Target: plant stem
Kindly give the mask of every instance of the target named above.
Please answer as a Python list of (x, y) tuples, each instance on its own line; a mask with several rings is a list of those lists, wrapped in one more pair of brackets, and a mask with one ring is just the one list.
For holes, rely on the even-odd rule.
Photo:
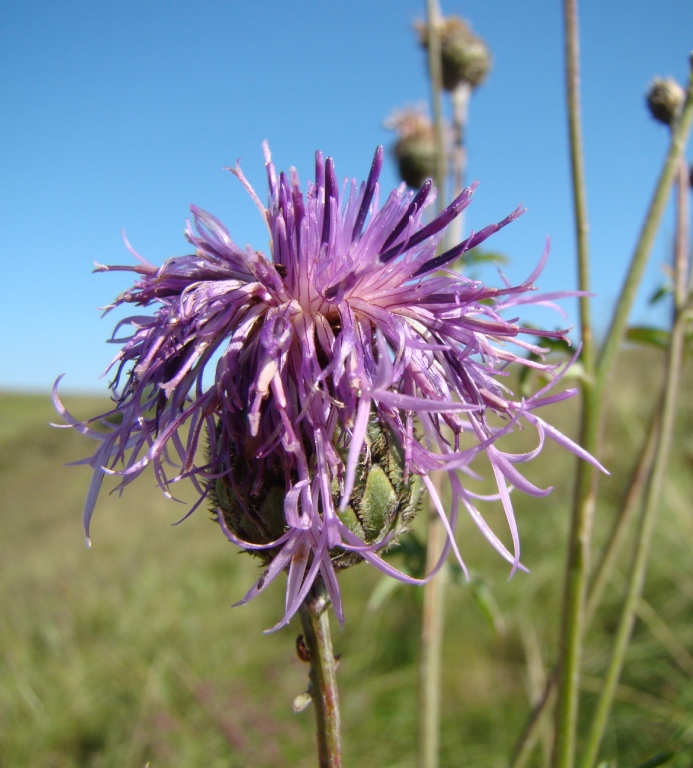
[[(566, 88), (573, 201), (577, 248), (578, 286), (580, 291), (590, 293), (589, 239), (589, 230), (583, 144), (581, 125), (579, 53), (579, 36), (577, 12), (577, 0), (565, 0), (564, 5), (566, 48)], [(592, 377), (594, 370), (594, 341), (591, 317), (590, 296), (579, 296), (581, 339), (581, 361), (587, 377)]]
[[(572, 522), (561, 639), (560, 680), (553, 768), (570, 768), (574, 765), (578, 704), (581, 646), (585, 620), (585, 599), (589, 565), (589, 551), (596, 490), (596, 474), (591, 465), (582, 463), (579, 468)], [(654, 241), (693, 120), (693, 72), (689, 78), (686, 100), (679, 120), (673, 130), (669, 150), (639, 237), (603, 348), (596, 362), (594, 381), (584, 387), (581, 441), (584, 448), (594, 454), (598, 450), (604, 402), (604, 390), (624, 336), (628, 319), (642, 275)], [(577, 46), (577, 28), (575, 16), (575, 0), (565, 0), (566, 17), (567, 55), (570, 59), (571, 38)]]
[[(579, 680), (585, 619), (584, 612), (589, 568), (591, 540), (596, 494), (596, 472), (593, 466), (581, 461), (578, 467), (564, 593), (560, 649), (558, 702), (552, 763), (555, 768), (573, 768), (579, 695)], [(589, 262), (587, 204), (581, 126), (579, 64), (579, 38), (576, 0), (564, 0), (565, 50), (565, 67), (569, 136), (577, 249), (578, 281), (580, 291), (589, 292)], [(580, 296), (581, 354), (585, 376), (582, 388), (583, 393), (580, 444), (595, 456), (599, 445), (599, 404), (594, 395), (593, 383), (595, 355), (589, 296)]]
[(679, 385), (683, 362), (687, 322), (690, 318), (686, 308), (688, 293), (688, 264), (687, 251), (688, 233), (687, 176), (684, 162), (679, 160), (676, 209), (677, 213), (676, 239), (673, 262), (674, 288), (674, 307), (665, 378), (665, 385), (661, 413), (661, 429), (651, 478), (647, 488), (644, 506), (637, 532), (625, 599), (610, 661), (591, 724), (581, 764), (582, 768), (594, 768), (605, 731), (633, 629), (644, 584), (655, 520), (668, 467), (669, 454), (673, 435)]
[[(620, 507), (620, 513), (614, 523), (591, 581), (585, 607), (584, 630), (588, 630), (614, 568), (616, 561), (625, 541), (625, 536), (639, 508), (646, 484), (651, 474), (656, 449), (659, 439), (661, 420), (661, 398), (659, 403), (654, 409), (638, 462), (628, 483), (628, 491)], [(540, 726), (550, 711), (555, 701), (558, 682), (558, 666), (556, 666), (547, 681), (543, 695), (534, 708), (529, 721), (517, 744), (509, 768), (524, 768), (536, 741)]]
[(304, 632), (304, 636), (310, 659), (310, 691), (316, 715), (318, 751), (320, 768), (341, 768), (341, 759), (340, 713), (336, 675), (336, 663), (332, 648), (328, 614), (329, 600), (326, 589), (319, 577), (299, 610)]
[(428, 60), (428, 67), (431, 90), (432, 113), (435, 132), (436, 152), (436, 168), (435, 181), (437, 189), (436, 209), (439, 214), (445, 209), (445, 182), (447, 175), (447, 157), (445, 135), (445, 127), (442, 108), (442, 73), (440, 32), (441, 15), (437, 0), (426, 0), (428, 38), (427, 42)]
[(642, 591), (657, 507), (661, 496), (666, 471), (673, 428), (685, 336), (685, 318), (679, 318), (672, 331), (670, 352), (666, 375), (666, 388), (661, 439), (659, 445), (652, 478), (648, 488), (645, 505), (636, 536), (636, 545), (628, 581), (628, 588), (609, 666), (592, 723), (582, 763), (582, 768), (592, 768), (596, 760), (603, 736), (634, 624), (639, 599)]
[[(463, 191), (466, 166), (466, 149), (465, 144), (468, 119), (468, 107), (472, 89), (468, 82), (463, 81), (451, 92), (454, 143), (451, 157), (453, 168), (452, 172), (453, 182), (451, 199), (455, 199)], [(453, 245), (461, 241), (464, 221), (464, 210), (450, 225), (450, 231), (449, 244)]]
[(602, 394), (619, 348), (622, 342), (631, 308), (657, 231), (666, 206), (674, 179), (677, 173), (693, 120), (693, 69), (689, 75), (686, 98), (681, 115), (673, 129), (669, 149), (645, 220), (642, 227), (638, 241), (605, 341), (598, 359), (595, 386), (599, 396)]
[[(420, 728), (420, 765), (424, 768), (436, 768), (439, 764), (442, 652), (444, 629), (444, 600), (447, 583), (447, 570), (444, 566), (424, 588), (424, 602), (422, 622), (422, 642), (420, 672), (421, 715)], [(427, 573), (436, 565), (445, 542), (446, 533), (440, 520), (432, 513), (429, 517), (427, 548)]]
[[(441, 662), (443, 636), (445, 581), (445, 567), (424, 586), (424, 604), (422, 622), (420, 676), (420, 710), (419, 763), (422, 768), (437, 768), (439, 761)], [(439, 213), (445, 208), (445, 182), (447, 174), (447, 160), (441, 99), (442, 87), (441, 53), (439, 31), (441, 14), (436, 0), (427, 0), (428, 64), (431, 87), (432, 110), (436, 141), (436, 184), (438, 192), (436, 207)], [(427, 561), (429, 570), (436, 564), (442, 550), (445, 533), (434, 509), (429, 505), (427, 533)]]

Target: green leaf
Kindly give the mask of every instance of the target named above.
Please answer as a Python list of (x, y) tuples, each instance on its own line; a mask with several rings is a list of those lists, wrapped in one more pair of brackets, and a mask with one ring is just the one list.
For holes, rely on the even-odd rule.
[(426, 561), (427, 557), (426, 546), (411, 530), (406, 535), (401, 538), (397, 544), (388, 550), (388, 557), (395, 555), (403, 556), (404, 562), (401, 570), (409, 575), (419, 578), (423, 578), (425, 574)]
[(653, 293), (649, 300), (649, 304), (653, 305), (658, 303), (664, 299), (672, 295), (672, 287), (669, 285), (662, 285)]
[[(536, 343), (543, 348), (548, 350), (549, 354), (568, 360), (575, 353), (575, 348), (571, 346), (567, 339), (561, 339), (537, 337)], [(519, 373), (519, 380), (521, 395), (528, 396), (532, 393), (528, 383), (532, 375), (538, 376), (548, 381), (550, 377), (531, 367), (523, 366)], [(584, 368), (578, 359), (565, 374), (565, 379), (584, 379)], [(535, 362), (543, 360), (539, 355), (531, 353), (527, 359)], [(533, 327), (528, 325), (527, 328)]]
[(677, 754), (675, 751), (668, 751), (666, 752), (662, 752), (655, 755), (637, 766), (635, 768), (657, 768), (671, 761)]
[(367, 607), (367, 611), (371, 613), (377, 612), (399, 588), (403, 587), (403, 582), (386, 575), (377, 583), (368, 600)]
[(464, 258), (465, 263), (470, 264), (487, 263), (508, 264), (510, 260), (504, 254), (494, 251), (480, 251), (475, 248), (465, 253), (463, 258)]
[(632, 326), (627, 329), (626, 338), (629, 341), (640, 344), (645, 344), (662, 349), (667, 349), (669, 345), (670, 335), (669, 331), (664, 329), (644, 326)]
[(470, 267), (477, 265), (488, 263), (494, 263), (500, 265), (509, 263), (509, 259), (504, 255), (498, 252), (488, 251), (480, 251), (473, 249), (464, 253), (457, 259), (453, 262), (450, 268), (456, 271), (461, 272)]
[(467, 581), (459, 564), (455, 561), (448, 561), (448, 567), (452, 578), (452, 582), (456, 584), (465, 583), (474, 601), (477, 605), (497, 636), (504, 637), (506, 633), (505, 622), (499, 606), (488, 583), (478, 576), (471, 573)]
[(505, 624), (502, 613), (494, 596), (492, 591), (487, 582), (476, 576), (472, 576), (469, 583), (472, 596), (498, 637), (504, 637), (506, 633)]

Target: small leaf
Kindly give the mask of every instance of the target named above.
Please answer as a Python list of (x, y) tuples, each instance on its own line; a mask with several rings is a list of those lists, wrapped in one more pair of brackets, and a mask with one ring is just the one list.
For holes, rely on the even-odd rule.
[(371, 613), (377, 612), (398, 589), (402, 586), (402, 582), (387, 576), (377, 583), (370, 596), (367, 605), (367, 611)]
[(626, 339), (632, 342), (654, 346), (661, 349), (668, 349), (670, 337), (669, 331), (664, 329), (644, 326), (632, 326), (627, 329), (626, 335)]
[(425, 574), (425, 570), (427, 554), (425, 546), (413, 532), (409, 531), (397, 544), (388, 550), (388, 557), (392, 555), (404, 556), (404, 564), (402, 570), (409, 575), (419, 578), (423, 578)]
[(677, 755), (676, 751), (660, 752), (636, 767), (637, 768), (657, 768), (671, 761)]
[(472, 249), (472, 250), (464, 254), (464, 259), (466, 264), (487, 263), (508, 264), (510, 259), (500, 252), (490, 251), (480, 251), (476, 249)]
[(498, 252), (484, 251), (480, 251), (473, 249), (464, 253), (457, 259), (452, 264), (450, 268), (456, 271), (461, 272), (472, 266), (487, 263), (494, 263), (500, 265), (509, 263), (509, 258)]
[(670, 285), (662, 285), (653, 293), (649, 300), (649, 304), (653, 305), (658, 303), (672, 294), (672, 289)]
[[(567, 360), (574, 354), (575, 349), (572, 347), (567, 339), (559, 339), (538, 337), (536, 343), (543, 348), (548, 350), (549, 354), (556, 355)], [(529, 382), (531, 376), (538, 376), (544, 380), (549, 381), (551, 377), (533, 368), (524, 365), (519, 372), (519, 382), (521, 394), (526, 397), (532, 394)], [(578, 359), (563, 376), (567, 379), (575, 379), (584, 380), (585, 376), (584, 368)], [(534, 362), (542, 361), (542, 357), (531, 352), (527, 359)]]
[(504, 637), (506, 633), (505, 623), (501, 611), (489, 585), (483, 580), (473, 575), (470, 579), (471, 593), (482, 612), (498, 637)]

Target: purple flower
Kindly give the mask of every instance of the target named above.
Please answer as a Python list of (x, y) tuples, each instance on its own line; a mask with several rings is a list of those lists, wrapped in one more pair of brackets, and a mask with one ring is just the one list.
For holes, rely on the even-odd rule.
[[(438, 256), (435, 250), (448, 224), (469, 204), (475, 187), (468, 188), (436, 218), (424, 225), (423, 210), (436, 197), (429, 179), (415, 195), (400, 186), (381, 204), (378, 180), (383, 160), (382, 148), (377, 149), (367, 181), (338, 183), (332, 159), (316, 155), (315, 181), (303, 193), (295, 170), (278, 176), (265, 147), (270, 201), (265, 209), (237, 165), (234, 171), (261, 211), (270, 233), (271, 255), (237, 246), (219, 219), (193, 206), (186, 234), (195, 254), (172, 258), (158, 268), (133, 252), (139, 263), (130, 267), (97, 266), (97, 271), (130, 270), (138, 280), (112, 304), (155, 305), (155, 314), (132, 316), (118, 323), (112, 341), (123, 345), (112, 363), (115, 408), (84, 423), (73, 418), (54, 394), (56, 405), (68, 425), (99, 441), (88, 463), (95, 469), (84, 512), (86, 534), (104, 474), (119, 475), (124, 486), (151, 464), (164, 493), (178, 480), (190, 477), (200, 495), (192, 511), (206, 498), (217, 504), (222, 487), (247, 519), (241, 526), (229, 525), (229, 514), (217, 510), (218, 523), (231, 542), (265, 556), (266, 571), (240, 603), (262, 592), (281, 572), (288, 572), (285, 615), (276, 627), (286, 625), (319, 575), (324, 580), (340, 622), (343, 616), (336, 571), (340, 556), (349, 553), (408, 583), (420, 582), (396, 569), (379, 554), (391, 535), (365, 539), (343, 518), (371, 449), (368, 434), (374, 423), (399, 451), (404, 484), (418, 477), (428, 490), (449, 534), (440, 565), (451, 549), (465, 568), (454, 537), (458, 516), (464, 509), (514, 570), (521, 567), (519, 539), (510, 496), (511, 487), (539, 497), (549, 493), (526, 480), (516, 467), (539, 454), (547, 437), (596, 465), (588, 454), (536, 414), (538, 407), (573, 396), (572, 389), (548, 396), (546, 387), (528, 399), (515, 399), (501, 382), (510, 363), (538, 368), (557, 382), (563, 371), (521, 354), (544, 352), (520, 335), (564, 338), (567, 333), (526, 329), (500, 315), (523, 304), (545, 304), (571, 293), (536, 295), (534, 285), (548, 254), (524, 283), (493, 288), (444, 268), (523, 212), (519, 209)], [(461, 482), (473, 459), (484, 453), (489, 461), (514, 545), (510, 552), (482, 518), (475, 495)], [(538, 447), (526, 454), (510, 454), (500, 449), (499, 438), (524, 423), (536, 428)], [(437, 469), (448, 474), (451, 498), (447, 510), (429, 477)], [(215, 365), (214, 383), (206, 387), (202, 377), (208, 365)], [(270, 520), (279, 494), (279, 525)]]

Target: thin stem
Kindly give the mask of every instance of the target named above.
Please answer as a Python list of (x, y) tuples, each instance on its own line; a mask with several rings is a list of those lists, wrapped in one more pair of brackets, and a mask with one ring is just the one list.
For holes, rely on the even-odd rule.
[(689, 185), (689, 175), (685, 158), (682, 157), (679, 163), (679, 168), (676, 180), (676, 232), (674, 250), (674, 273), (675, 277), (674, 296), (675, 306), (681, 308), (685, 305), (687, 296), (690, 292), (688, 259), (689, 237), (688, 199)]
[[(575, 500), (573, 508), (564, 598), (559, 671), (558, 704), (556, 715), (556, 728), (553, 759), (553, 768), (573, 768), (575, 754), (575, 745), (578, 710), (582, 642), (586, 620), (585, 610), (587, 585), (589, 576), (589, 559), (596, 495), (595, 471), (585, 461), (578, 466)], [(584, 392), (581, 437), (581, 445), (594, 456), (599, 446), (600, 404), (594, 396), (594, 390), (590, 388)]]
[[(577, 248), (578, 285), (581, 292), (590, 293), (589, 237), (589, 225), (587, 211), (587, 199), (581, 119), (579, 53), (579, 36), (577, 12), (577, 0), (565, 0), (564, 5), (566, 46), (566, 87), (573, 201)], [(590, 296), (581, 296), (579, 300), (581, 337), (581, 361), (587, 377), (591, 377), (594, 370), (594, 341), (591, 317)]]
[[(661, 415), (661, 430), (651, 479), (647, 489), (644, 506), (637, 533), (625, 599), (610, 661), (591, 724), (581, 764), (582, 768), (593, 768), (597, 760), (632, 633), (644, 584), (656, 516), (668, 467), (669, 454), (673, 435), (679, 385), (683, 362), (687, 322), (690, 318), (686, 308), (688, 297), (688, 255), (687, 250), (688, 224), (687, 185), (681, 168), (684, 164), (679, 159), (676, 214), (677, 228), (673, 262), (674, 288), (674, 304), (672, 324), (665, 376), (665, 384)], [(690, 78), (693, 84), (693, 70)]]
[(672, 132), (669, 149), (645, 220), (638, 241), (622, 290), (617, 303), (614, 315), (598, 360), (595, 387), (601, 396), (624, 336), (628, 319), (638, 287), (668, 200), (673, 181), (680, 166), (683, 150), (688, 138), (693, 120), (693, 69), (689, 76), (685, 102), (681, 115)]
[[(596, 492), (596, 473), (591, 465), (581, 461), (578, 469), (564, 592), (560, 650), (558, 702), (553, 757), (553, 768), (573, 768), (579, 697), (579, 684), (586, 591), (589, 572), (590, 550)], [(581, 124), (577, 0), (564, 0), (565, 50), (565, 67), (569, 136), (577, 249), (578, 281), (580, 291), (589, 292), (589, 271), (588, 224)], [(599, 407), (592, 388), (595, 355), (589, 296), (581, 296), (579, 302), (582, 349), (581, 355), (585, 374), (581, 420), (581, 445), (595, 455), (599, 444)]]
[[(424, 586), (424, 605), (422, 623), (420, 677), (420, 723), (419, 760), (421, 768), (437, 768), (439, 764), (440, 711), (441, 689), (441, 660), (443, 635), (445, 580), (445, 567)], [(438, 192), (436, 207), (439, 214), (445, 207), (445, 183), (447, 172), (447, 163), (442, 106), (442, 89), (441, 50), (439, 32), (441, 20), (437, 0), (427, 0), (428, 64), (431, 89), (432, 110), (436, 140), (436, 184)], [(441, 537), (445, 533), (434, 509), (429, 509), (427, 539), (427, 562), (436, 564), (442, 550)]]
[[(441, 694), (442, 651), (444, 632), (444, 600), (447, 583), (447, 570), (445, 566), (424, 588), (424, 602), (422, 622), (422, 643), (420, 670), (421, 702), (420, 743), (420, 765), (424, 768), (437, 768), (439, 761)], [(431, 570), (437, 562), (444, 545), (446, 533), (440, 519), (431, 514), (429, 518), (427, 546), (427, 571)]]
[(626, 539), (626, 534), (640, 507), (646, 486), (650, 479), (661, 432), (661, 411), (663, 404), (663, 394), (652, 414), (646, 438), (636, 467), (630, 479), (626, 496), (621, 506), (621, 511), (611, 530), (591, 584), (586, 606), (586, 627), (589, 627), (599, 605), (614, 569), (616, 561)]
[(436, 211), (441, 214), (445, 207), (445, 182), (447, 174), (447, 159), (445, 135), (445, 127), (442, 106), (442, 71), (440, 33), (441, 16), (437, 0), (427, 0), (428, 60), (428, 66), (431, 89), (432, 110), (436, 144), (436, 171), (435, 180), (438, 194), (436, 202)]
[(336, 675), (336, 663), (332, 648), (328, 614), (329, 600), (323, 581), (318, 579), (299, 610), (304, 632), (304, 637), (310, 661), (310, 691), (316, 715), (318, 751), (320, 768), (341, 768), (341, 747), (339, 702)]
[[(452, 199), (456, 198), (462, 191), (464, 187), (466, 164), (466, 134), (468, 119), (468, 107), (472, 89), (468, 82), (462, 81), (451, 93), (453, 127), (452, 170), (453, 182)], [(464, 210), (450, 225), (449, 234), (449, 242), (451, 246), (461, 241), (464, 219)]]
[[(591, 582), (585, 608), (584, 625), (585, 632), (589, 629), (626, 538), (626, 534), (639, 508), (646, 483), (651, 474), (656, 449), (659, 439), (661, 420), (661, 400), (659, 405), (655, 408), (647, 431), (647, 435), (636, 466), (628, 484), (628, 490), (620, 508), (620, 513), (614, 523)], [(529, 721), (517, 743), (509, 768), (524, 768), (534, 746), (541, 725), (554, 705), (558, 682), (558, 666), (556, 666), (547, 681), (543, 695), (535, 706)]]
[(656, 513), (663, 487), (672, 435), (685, 337), (685, 316), (680, 316), (672, 329), (670, 353), (666, 373), (666, 387), (661, 438), (651, 481), (648, 488), (645, 505), (636, 536), (636, 546), (628, 580), (628, 588), (610, 662), (592, 722), (582, 763), (582, 768), (591, 768), (595, 763), (606, 727), (614, 696), (618, 683), (636, 616), (637, 607), (643, 587)]
[[(589, 571), (589, 550), (596, 492), (596, 474), (590, 465), (582, 463), (579, 468), (572, 522), (561, 639), (561, 671), (553, 768), (572, 768), (574, 761), (578, 706), (581, 645), (584, 630), (586, 585)], [(693, 73), (691, 73), (682, 114), (673, 131), (669, 150), (636, 246), (621, 294), (617, 303), (607, 337), (596, 364), (593, 384), (588, 380), (584, 393), (581, 438), (583, 447), (592, 453), (598, 450), (603, 411), (604, 389), (624, 336), (630, 311), (665, 208), (669, 193), (693, 119)], [(565, 0), (567, 39), (577, 39), (574, 0)]]

